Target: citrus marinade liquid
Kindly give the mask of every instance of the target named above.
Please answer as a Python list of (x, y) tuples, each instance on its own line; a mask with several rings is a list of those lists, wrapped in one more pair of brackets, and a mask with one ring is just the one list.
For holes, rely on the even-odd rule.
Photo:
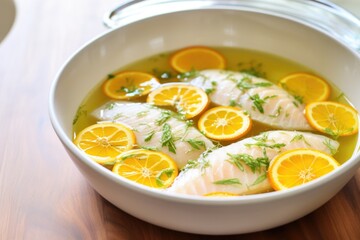
[[(262, 52), (245, 49), (241, 49), (224, 47), (212, 47), (219, 52), (225, 57), (227, 64), (227, 69), (235, 71), (244, 71), (258, 75), (277, 84), (280, 79), (289, 74), (297, 72), (308, 72), (317, 75), (314, 70), (307, 68), (302, 65), (277, 56)], [(172, 70), (169, 64), (169, 57), (171, 53), (162, 53), (154, 56), (148, 57), (116, 70), (108, 75), (114, 75), (118, 72), (131, 70), (151, 73), (159, 79), (161, 83), (178, 81), (177, 77), (177, 73)], [(91, 112), (110, 100), (102, 91), (102, 84), (109, 76), (104, 76), (105, 79), (99, 79), (99, 85), (93, 89), (82, 103), (74, 119), (73, 126), (74, 136), (83, 129), (88, 126), (96, 123), (96, 120), (91, 116)], [(355, 150), (358, 138), (358, 133), (352, 136), (340, 137), (337, 139), (340, 143), (339, 151), (333, 156), (339, 163), (343, 163), (352, 156)], [(343, 103), (350, 104), (340, 90), (329, 81), (327, 82), (331, 85), (332, 91), (329, 100)], [(277, 130), (266, 125), (254, 122), (252, 129), (245, 137), (246, 138), (268, 130)], [(141, 102), (146, 102), (146, 96), (132, 101)], [(232, 142), (222, 142), (224, 146)], [(194, 119), (195, 123), (198, 119)]]

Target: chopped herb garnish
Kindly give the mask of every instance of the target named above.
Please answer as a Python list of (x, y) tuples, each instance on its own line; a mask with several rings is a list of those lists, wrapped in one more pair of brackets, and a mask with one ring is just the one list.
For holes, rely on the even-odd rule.
[(142, 117), (146, 116), (149, 112), (148, 110), (143, 110), (145, 111), (141, 111), (136, 114), (137, 117)]
[(140, 148), (153, 151), (158, 151), (159, 149), (157, 147), (149, 146), (140, 146)]
[(333, 156), (337, 151), (337, 149), (331, 144), (331, 140), (329, 139), (325, 139), (323, 143), (329, 150)]
[(170, 178), (174, 172), (174, 169), (170, 168), (166, 169), (165, 169), (159, 172), (156, 177), (156, 184), (160, 187), (164, 186), (164, 181), (161, 179), (164, 174), (165, 174), (167, 178)]
[(111, 79), (115, 77), (115, 75), (110, 73), (110, 74), (107, 75), (107, 79)]
[(269, 99), (277, 97), (277, 95), (267, 96), (263, 99), (260, 98), (259, 94), (255, 94), (255, 95), (250, 96), (250, 98), (253, 102), (254, 107), (261, 113), (264, 113), (263, 104), (265, 104), (267, 99)]
[(269, 160), (266, 154), (265, 148), (263, 152), (264, 156), (262, 157), (254, 158), (254, 157), (248, 154), (231, 154), (227, 153), (228, 156), (230, 156), (230, 160), (227, 160), (230, 162), (234, 164), (242, 171), (244, 171), (244, 167), (243, 167), (242, 163), (246, 164), (251, 169), (253, 173), (256, 171), (261, 172), (261, 171), (264, 166), (266, 170), (267, 169), (269, 165)]
[(191, 145), (191, 147), (197, 150), (200, 150), (202, 148), (206, 149), (206, 147), (205, 142), (201, 140), (191, 139), (186, 139), (188, 140), (184, 140)]
[(75, 125), (81, 116), (86, 116), (87, 114), (87, 110), (82, 109), (84, 108), (84, 105), (83, 105), (79, 107), (73, 120), (72, 124)]
[(165, 123), (163, 126), (162, 130), (162, 134), (161, 141), (162, 147), (166, 146), (170, 152), (177, 154), (176, 153), (176, 147), (174, 141), (173, 134), (172, 136), (171, 128), (169, 124)]
[(205, 93), (209, 95), (210, 94), (214, 92), (216, 90), (213, 88), (207, 88), (206, 90), (205, 88)]
[(147, 135), (144, 140), (145, 142), (149, 142), (152, 138), (155, 133), (155, 131), (153, 130), (151, 131), (147, 134)]
[(276, 111), (275, 114), (271, 115), (269, 115), (269, 116), (274, 118), (279, 117), (282, 111), (282, 107), (280, 106), (279, 106)]
[(262, 182), (267, 179), (267, 174), (265, 173), (261, 174), (254, 182), (251, 186), (257, 185), (258, 184)]
[(191, 70), (191, 71), (183, 73), (178, 74), (177, 77), (178, 79), (185, 80), (185, 81), (189, 79), (195, 78), (195, 77), (199, 76), (199, 72), (195, 70)]
[(238, 184), (242, 185), (241, 184), (238, 178), (233, 178), (231, 179), (226, 179), (220, 180), (213, 182), (214, 184), (221, 185), (233, 185)]
[(105, 108), (107, 110), (112, 110), (116, 104), (115, 102), (111, 102), (107, 104), (106, 103)]
[(166, 121), (170, 119), (172, 115), (170, 111), (168, 110), (165, 110), (161, 111), (161, 113), (159, 119), (158, 119), (155, 121), (158, 126), (160, 126), (166, 122)]
[(248, 74), (253, 76), (258, 77), (266, 78), (266, 74), (263, 70), (262, 72), (262, 63), (257, 63), (254, 61), (252, 61), (248, 63), (239, 63), (238, 65), (240, 68), (240, 72)]
[(299, 104), (303, 104), (304, 102), (304, 97), (302, 96), (295, 95), (294, 98)]
[(290, 142), (303, 141), (304, 141), (305, 144), (309, 146), (311, 146), (311, 144), (307, 142), (304, 136), (305, 135), (299, 134), (298, 134), (294, 136), (293, 139), (292, 138)]

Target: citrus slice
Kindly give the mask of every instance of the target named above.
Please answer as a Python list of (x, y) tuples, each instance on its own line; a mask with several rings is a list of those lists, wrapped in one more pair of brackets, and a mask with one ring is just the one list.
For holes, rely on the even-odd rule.
[(175, 161), (164, 153), (142, 149), (137, 149), (135, 150), (131, 150), (120, 155), (117, 162), (114, 166), (112, 170), (115, 173), (132, 181), (154, 188), (161, 188), (161, 189), (169, 187), (173, 182), (175, 178), (178, 174), (178, 169)]
[(82, 130), (76, 137), (74, 141), (75, 145), (87, 154), (91, 158), (97, 162), (101, 164), (107, 164), (113, 162), (115, 158), (123, 152), (133, 148), (136, 142), (135, 136), (133, 132), (127, 127), (121, 124), (117, 123), (101, 123), (92, 125)]
[(233, 107), (223, 106), (219, 106), (211, 109), (202, 114), (198, 122), (198, 127), (201, 132), (206, 136), (212, 139), (217, 140), (234, 140), (238, 139), (243, 136), (250, 131), (252, 125), (252, 121), (250, 117), (241, 110), (237, 108)]
[(212, 193), (208, 193), (203, 196), (210, 197), (227, 197), (240, 196), (238, 195), (233, 193), (227, 192), (210, 192)]
[(214, 69), (225, 69), (225, 58), (218, 52), (210, 48), (204, 47), (188, 47), (190, 48), (185, 48), (178, 51), (173, 54), (170, 59), (170, 64), (173, 69), (181, 73), (187, 72), (195, 70)]
[(195, 117), (206, 109), (210, 102), (210, 101), (206, 93), (201, 88), (185, 83), (171, 83), (167, 84), (164, 84), (150, 92), (147, 98), (147, 102), (159, 106), (171, 106), (175, 108), (177, 112), (185, 116), (187, 119)]
[(160, 84), (157, 78), (150, 74), (144, 72), (130, 71), (125, 71), (127, 72), (122, 72), (110, 77), (104, 82), (103, 87), (103, 92), (109, 97), (113, 99), (118, 99), (120, 100), (125, 99), (129, 99), (139, 97), (148, 94), (152, 89)]
[(321, 102), (314, 102), (306, 105), (305, 110), (305, 115), (307, 120), (311, 126), (322, 133), (326, 133), (334, 137), (345, 136), (352, 135), (358, 132), (358, 114), (356, 110), (349, 106), (340, 103), (328, 101)]
[(327, 100), (330, 94), (331, 89), (329, 85), (326, 81), (319, 77), (311, 74), (305, 73), (295, 73), (289, 75), (279, 81), (280, 86), (291, 94), (295, 96), (299, 101), (305, 104), (318, 101), (323, 101)]
[(270, 163), (268, 171), (268, 175), (269, 181), (274, 190), (280, 190), (287, 189), (304, 184), (311, 181), (316, 179), (332, 171), (337, 168), (339, 164), (334, 158), (327, 154), (317, 150), (309, 149), (292, 149), (284, 152), (276, 156)]

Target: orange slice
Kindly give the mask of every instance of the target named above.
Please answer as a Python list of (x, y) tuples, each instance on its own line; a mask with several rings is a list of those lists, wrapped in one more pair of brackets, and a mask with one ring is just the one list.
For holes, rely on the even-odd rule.
[(326, 133), (334, 137), (345, 136), (352, 135), (358, 132), (358, 114), (356, 110), (349, 106), (340, 103), (328, 101), (321, 102), (315, 102), (308, 104), (305, 108), (305, 115), (307, 120), (311, 126), (322, 133)]
[(92, 125), (82, 130), (77, 136), (74, 141), (75, 145), (83, 151), (90, 157), (100, 164), (108, 164), (114, 161), (114, 159), (122, 153), (134, 147), (136, 141), (134, 133), (127, 127), (121, 124), (117, 123), (101, 123)]
[(252, 121), (248, 115), (238, 108), (225, 106), (219, 106), (211, 109), (205, 112), (200, 118), (198, 122), (198, 127), (201, 132), (206, 136), (212, 139), (217, 140), (235, 140), (240, 138), (250, 131), (252, 125)]
[(280, 80), (279, 85), (288, 92), (296, 97), (296, 99), (305, 104), (318, 101), (324, 101), (328, 99), (330, 95), (331, 89), (329, 85), (326, 81), (319, 77), (311, 74), (305, 73), (294, 73), (296, 74), (291, 74)]
[(160, 84), (157, 78), (150, 74), (144, 72), (130, 71), (125, 71), (127, 72), (122, 72), (106, 80), (103, 85), (103, 92), (109, 97), (113, 99), (120, 99), (118, 100), (129, 99), (139, 97), (148, 94), (152, 89)]
[(201, 88), (185, 83), (171, 83), (167, 84), (164, 84), (150, 92), (147, 98), (147, 102), (159, 106), (171, 106), (175, 108), (177, 112), (185, 116), (187, 119), (195, 117), (206, 109), (210, 102), (208, 97), (206, 93)]
[(132, 181), (154, 188), (166, 188), (170, 186), (173, 182), (175, 178), (178, 174), (178, 169), (175, 161), (164, 153), (142, 149), (136, 149), (125, 152), (118, 157), (118, 162), (114, 166), (112, 170), (115, 173)]
[(181, 73), (188, 72), (193, 70), (216, 69), (224, 69), (226, 62), (224, 57), (218, 52), (210, 48), (204, 47), (188, 47), (190, 48), (185, 48), (178, 51), (173, 54), (170, 59), (170, 64), (173, 69)]
[(203, 196), (210, 197), (227, 197), (240, 196), (238, 195), (233, 193), (227, 192), (210, 192), (212, 193), (208, 193)]
[(268, 171), (268, 175), (269, 181), (274, 190), (280, 190), (287, 189), (304, 184), (311, 181), (316, 179), (332, 171), (337, 168), (339, 164), (334, 158), (329, 155), (324, 153), (317, 150), (309, 149), (297, 149), (286, 151), (276, 156), (270, 163)]

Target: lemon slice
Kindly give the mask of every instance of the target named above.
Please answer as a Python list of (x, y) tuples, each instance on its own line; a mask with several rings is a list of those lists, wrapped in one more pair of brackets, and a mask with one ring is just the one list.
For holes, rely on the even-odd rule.
[(305, 73), (296, 73), (287, 76), (281, 80), (280, 79), (279, 85), (284, 89), (294, 96), (299, 100), (305, 104), (318, 101), (324, 101), (328, 99), (330, 95), (331, 89), (329, 85), (326, 81), (319, 77), (311, 74)]
[(210, 102), (210, 101), (206, 93), (200, 88), (189, 84), (183, 83), (171, 83), (169, 84), (164, 84), (150, 92), (147, 98), (147, 102), (154, 105), (159, 106), (171, 106), (175, 108), (177, 112), (185, 116), (187, 119), (192, 118), (198, 115), (206, 109)]
[(334, 137), (345, 136), (352, 135), (358, 132), (358, 114), (356, 110), (349, 106), (340, 103), (328, 101), (321, 102), (314, 102), (306, 105), (305, 110), (305, 115), (307, 120), (311, 126), (322, 133), (326, 133)]
[(115, 173), (134, 182), (154, 188), (159, 188), (161, 189), (169, 187), (173, 182), (175, 178), (178, 174), (178, 169), (175, 161), (164, 153), (142, 149), (134, 149), (136, 150), (131, 150), (120, 155), (117, 162), (114, 166), (112, 170)]
[(101, 164), (107, 164), (113, 162), (115, 158), (125, 151), (133, 148), (136, 143), (136, 139), (134, 133), (127, 127), (121, 124), (117, 123), (101, 123), (92, 125), (82, 130), (77, 136), (74, 141), (75, 145), (80, 149), (85, 152), (88, 156), (97, 162)]
[(216, 69), (224, 69), (226, 62), (224, 57), (218, 52), (210, 48), (204, 47), (190, 47), (188, 48), (182, 49), (176, 52), (171, 56), (170, 60), (170, 64), (172, 68), (181, 73), (188, 72), (193, 70)]
[(304, 184), (320, 177), (336, 169), (340, 165), (334, 158), (327, 154), (317, 150), (309, 149), (296, 149), (286, 151), (278, 155), (271, 161), (269, 166), (268, 173), (269, 181), (274, 190), (282, 190), (287, 189)]
[(198, 122), (198, 127), (201, 132), (206, 136), (212, 139), (217, 140), (235, 140), (240, 138), (250, 131), (252, 125), (252, 121), (249, 116), (239, 109), (234, 107), (220, 106), (211, 109), (202, 114)]
[(157, 78), (150, 74), (144, 72), (130, 71), (125, 71), (127, 72), (122, 72), (106, 80), (103, 85), (103, 90), (104, 94), (113, 99), (123, 100), (124, 99), (130, 99), (140, 97), (147, 94), (154, 88), (160, 84)]

